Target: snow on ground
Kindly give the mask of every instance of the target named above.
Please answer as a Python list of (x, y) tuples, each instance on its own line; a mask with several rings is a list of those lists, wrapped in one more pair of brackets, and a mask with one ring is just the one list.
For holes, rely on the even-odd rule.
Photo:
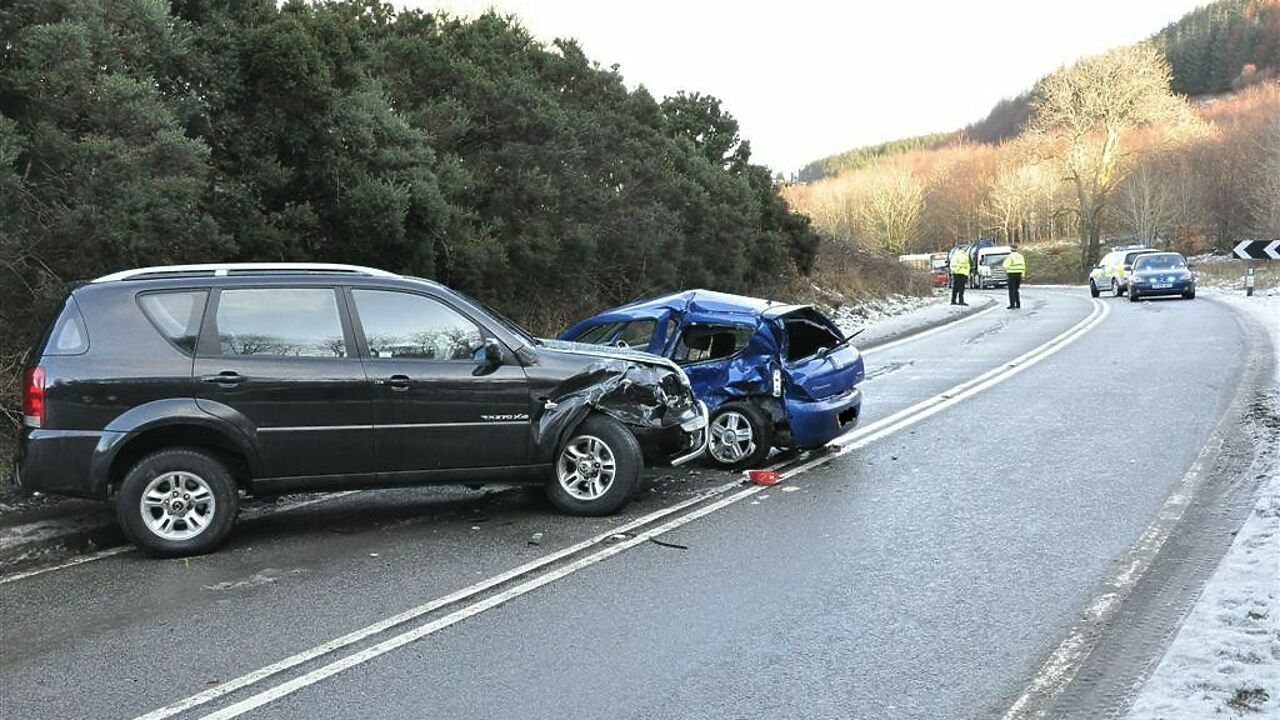
[(969, 311), (983, 309), (985, 301), (979, 293), (971, 293), (966, 299), (972, 303), (968, 309), (949, 305), (949, 294), (937, 293), (922, 297), (897, 295), (845, 305), (827, 312), (845, 334), (859, 333), (854, 343), (858, 346), (868, 346), (955, 319)]
[[(1201, 720), (1218, 717), (1280, 717), (1280, 453), (1272, 452), (1265, 482), (1254, 508), (1150, 679), (1140, 692), (1128, 716), (1129, 720)], [(1280, 352), (1280, 289), (1271, 288), (1249, 299), (1241, 293), (1206, 288), (1204, 292), (1252, 315), (1268, 328), (1275, 348)], [(1278, 368), (1271, 396), (1274, 417), (1280, 417), (1280, 372)]]

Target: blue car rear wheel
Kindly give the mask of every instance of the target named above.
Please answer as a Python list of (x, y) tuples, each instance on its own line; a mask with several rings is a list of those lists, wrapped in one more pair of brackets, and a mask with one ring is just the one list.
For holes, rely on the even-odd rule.
[(770, 425), (765, 415), (756, 407), (748, 403), (729, 403), (716, 410), (711, 417), (708, 430), (710, 434), (707, 455), (716, 466), (729, 469), (756, 468), (764, 461), (771, 449), (772, 435)]

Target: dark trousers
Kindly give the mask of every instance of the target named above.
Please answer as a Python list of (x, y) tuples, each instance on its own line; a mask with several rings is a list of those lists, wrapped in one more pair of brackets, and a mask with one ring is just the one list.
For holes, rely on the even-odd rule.
[(968, 276), (960, 274), (952, 274), (952, 287), (951, 304), (962, 304), (965, 302), (964, 297), (965, 290), (968, 280)]
[(1020, 287), (1023, 275), (1019, 273), (1009, 273), (1007, 282), (1010, 308), (1020, 308)]

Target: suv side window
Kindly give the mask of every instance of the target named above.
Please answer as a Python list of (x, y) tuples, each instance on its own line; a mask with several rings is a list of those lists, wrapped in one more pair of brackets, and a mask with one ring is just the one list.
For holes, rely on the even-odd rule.
[(420, 295), (394, 291), (355, 289), (352, 293), (371, 358), (421, 359), (425, 360), (474, 362), (474, 354), (484, 346), (484, 336), (475, 323), (439, 301)]
[(182, 351), (190, 354), (195, 352), (208, 294), (208, 290), (181, 290), (179, 291), (146, 293), (138, 296), (138, 303), (145, 315), (163, 336)]
[[(76, 301), (73, 296), (68, 296), (63, 309), (50, 330), (43, 348), (43, 355), (78, 355), (88, 351), (89, 341), (84, 321)], [(42, 348), (36, 347), (37, 352)]]
[(239, 355), (342, 358), (348, 356), (335, 291), (329, 288), (254, 288), (250, 289), (223, 289), (219, 296), (216, 318), (219, 352), (224, 355)]

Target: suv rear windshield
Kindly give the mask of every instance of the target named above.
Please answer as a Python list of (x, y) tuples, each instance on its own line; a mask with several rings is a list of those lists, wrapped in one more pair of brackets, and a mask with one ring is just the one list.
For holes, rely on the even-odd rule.
[(208, 290), (179, 290), (181, 291), (148, 293), (138, 296), (138, 302), (144, 313), (159, 332), (168, 340), (182, 351), (191, 354), (195, 353), (208, 294)]

